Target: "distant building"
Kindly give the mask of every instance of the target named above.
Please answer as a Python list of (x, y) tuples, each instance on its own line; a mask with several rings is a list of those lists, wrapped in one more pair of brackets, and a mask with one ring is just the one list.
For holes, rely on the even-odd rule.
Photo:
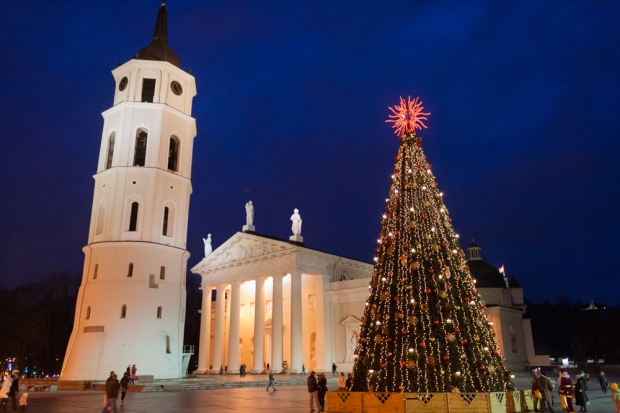
[[(236, 372), (241, 364), (246, 364), (249, 371), (260, 372), (268, 365), (277, 371), (287, 369), (291, 372), (301, 371), (302, 362), (307, 370), (331, 371), (332, 363), (337, 363), (339, 371), (351, 371), (373, 268), (370, 264), (307, 248), (301, 243), (260, 234), (253, 231), (243, 231), (234, 235), (190, 270), (202, 277), (203, 296), (198, 368), (197, 373), (217, 372), (221, 366), (228, 366), (228, 371)], [(529, 366), (549, 365), (549, 356), (535, 356), (529, 319), (525, 315), (522, 287), (513, 279), (507, 284), (497, 269), (481, 259), (479, 247), (474, 244), (469, 248), (471, 273), (477, 280), (477, 289), (483, 298), (508, 368), (515, 370), (524, 370)], [(216, 303), (211, 300), (213, 289), (217, 290)]]

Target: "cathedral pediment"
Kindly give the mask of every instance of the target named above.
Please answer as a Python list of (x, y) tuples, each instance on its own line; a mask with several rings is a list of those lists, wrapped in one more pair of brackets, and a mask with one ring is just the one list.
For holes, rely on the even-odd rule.
[(260, 260), (292, 252), (296, 250), (296, 246), (283, 241), (275, 240), (248, 233), (244, 233), (238, 232), (232, 237), (206, 257), (190, 271), (195, 273), (202, 272), (218, 267), (234, 265), (254, 261)]

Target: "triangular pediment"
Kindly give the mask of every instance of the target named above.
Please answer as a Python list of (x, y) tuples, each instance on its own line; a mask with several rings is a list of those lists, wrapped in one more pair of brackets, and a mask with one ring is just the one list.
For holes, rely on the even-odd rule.
[(344, 325), (360, 325), (362, 324), (361, 320), (351, 315), (347, 317), (339, 324)]
[(296, 246), (284, 241), (276, 240), (249, 233), (242, 232), (238, 232), (197, 264), (191, 271), (197, 273), (213, 268), (221, 266), (274, 256), (287, 251), (292, 251), (296, 249)]

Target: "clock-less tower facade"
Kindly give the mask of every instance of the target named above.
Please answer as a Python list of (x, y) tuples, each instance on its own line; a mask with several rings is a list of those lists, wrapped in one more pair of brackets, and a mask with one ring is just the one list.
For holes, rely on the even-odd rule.
[(191, 118), (192, 100), (196, 94), (195, 79), (180, 68), (179, 58), (168, 45), (166, 8), (163, 3), (158, 14), (153, 41), (135, 55), (133, 59), (111, 71), (115, 80), (114, 105), (103, 113), (104, 122), (97, 168), (88, 243), (83, 250), (85, 255), (82, 281), (77, 300), (73, 331), (67, 349), (60, 380), (105, 380), (111, 371), (122, 372), (129, 365), (136, 365), (139, 375), (152, 375), (156, 378), (176, 378), (184, 375), (188, 358), (183, 352), (186, 296), (186, 264), (189, 257), (186, 247), (193, 141), (196, 134), (195, 119)]

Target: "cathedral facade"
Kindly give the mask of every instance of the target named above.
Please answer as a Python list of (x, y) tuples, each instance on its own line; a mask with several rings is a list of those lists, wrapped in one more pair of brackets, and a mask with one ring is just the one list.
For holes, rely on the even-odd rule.
[[(304, 370), (331, 371), (332, 363), (336, 363), (339, 371), (352, 371), (362, 318), (367, 300), (373, 265), (307, 248), (301, 243), (259, 234), (253, 231), (238, 232), (194, 267), (191, 271), (201, 276), (203, 297), (197, 374), (214, 373), (226, 365), (229, 372), (238, 372), (240, 364), (246, 364), (248, 371), (263, 372), (268, 366), (275, 371), (301, 372), (303, 364)], [(529, 319), (525, 315), (522, 288), (515, 282), (506, 281), (495, 267), (481, 260), (479, 247), (474, 244), (469, 249), (469, 263), (472, 276), (477, 279), (477, 288), (485, 304), (508, 368), (516, 371), (525, 369), (529, 366), (549, 364), (549, 356), (535, 356)], [(213, 290), (217, 290), (215, 302), (212, 302)]]

